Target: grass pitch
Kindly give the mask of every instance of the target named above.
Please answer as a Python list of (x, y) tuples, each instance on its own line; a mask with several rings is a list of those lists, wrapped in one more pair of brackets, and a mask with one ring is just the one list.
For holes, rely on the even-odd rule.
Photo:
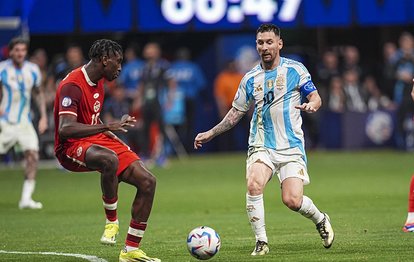
[[(266, 222), (271, 252), (266, 257), (250, 257), (254, 244), (254, 239), (245, 211), (245, 154), (196, 155), (184, 162), (171, 161), (169, 168), (152, 170), (158, 179), (156, 196), (148, 228), (141, 246), (148, 255), (160, 258), (164, 261), (185, 262), (197, 261), (186, 251), (186, 238), (189, 231), (197, 226), (206, 225), (215, 229), (221, 235), (222, 247), (214, 261), (414, 261), (414, 234), (402, 233), (401, 228), (406, 219), (409, 184), (411, 175), (414, 171), (413, 154), (390, 151), (372, 152), (312, 152), (308, 154), (309, 170), (311, 184), (305, 187), (305, 192), (321, 210), (329, 213), (336, 235), (334, 245), (326, 251), (312, 222), (285, 208), (280, 199), (280, 188), (277, 178), (269, 182), (265, 194)], [(116, 246), (102, 246), (99, 242), (105, 220), (102, 205), (98, 173), (72, 173), (56, 169), (39, 171), (35, 199), (44, 203), (44, 209), (39, 211), (19, 210), (17, 206), (22, 186), (22, 170), (2, 169), (0, 173), (0, 250), (8, 251), (74, 253), (94, 256), (110, 261), (117, 261), (119, 253), (123, 246), (130, 218), (130, 205), (135, 192), (130, 185), (121, 184), (119, 192), (119, 204), (120, 234)], [(13, 254), (0, 252), (0, 261), (87, 261), (80, 258), (41, 254)]]

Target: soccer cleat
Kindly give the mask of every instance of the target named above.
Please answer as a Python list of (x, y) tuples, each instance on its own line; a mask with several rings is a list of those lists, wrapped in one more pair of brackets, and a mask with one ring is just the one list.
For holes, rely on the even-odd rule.
[(414, 223), (408, 223), (406, 224), (405, 224), (403, 228), (402, 227), (403, 232), (414, 232)]
[(105, 225), (105, 229), (103, 234), (100, 240), (102, 244), (106, 244), (113, 245), (116, 243), (116, 236), (118, 235), (119, 231), (119, 227), (118, 223), (108, 223)]
[(259, 256), (267, 254), (270, 250), (267, 243), (264, 241), (260, 241), (260, 240), (256, 242), (256, 244), (255, 248), (251, 254), (253, 256)]
[(161, 260), (157, 258), (152, 258), (147, 256), (141, 249), (137, 249), (127, 252), (126, 249), (123, 249), (120, 253), (119, 258), (119, 262), (132, 262), (136, 261), (143, 262), (161, 262)]
[(324, 215), (324, 217), (322, 221), (316, 225), (316, 229), (317, 229), (322, 239), (323, 245), (326, 248), (330, 248), (334, 240), (334, 232), (331, 225), (329, 216), (325, 213), (323, 213)]
[(31, 199), (28, 201), (20, 201), (18, 207), (19, 205), (19, 209), (42, 209), (43, 206), (41, 202), (37, 202)]

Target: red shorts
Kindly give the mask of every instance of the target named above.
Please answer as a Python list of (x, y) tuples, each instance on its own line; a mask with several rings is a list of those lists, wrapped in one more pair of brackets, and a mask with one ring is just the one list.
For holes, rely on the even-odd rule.
[(103, 134), (99, 134), (84, 138), (74, 139), (70, 139), (70, 142), (67, 142), (60, 146), (58, 151), (56, 152), (56, 156), (61, 165), (66, 169), (75, 172), (100, 171), (98, 170), (93, 170), (87, 167), (85, 161), (85, 154), (88, 148), (93, 145), (99, 145), (111, 150), (115, 152), (118, 157), (119, 163), (118, 168), (116, 175), (118, 176), (133, 162), (140, 159), (137, 154), (131, 151), (128, 146), (127, 146), (116, 139), (111, 138)]

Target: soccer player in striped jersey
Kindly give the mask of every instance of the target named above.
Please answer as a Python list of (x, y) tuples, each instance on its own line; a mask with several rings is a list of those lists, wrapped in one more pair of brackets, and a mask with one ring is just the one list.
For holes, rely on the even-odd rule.
[(40, 115), (40, 119), (38, 125), (38, 130), (41, 135), (48, 128), (45, 102), (41, 85), (41, 76), (39, 66), (26, 60), (29, 44), (27, 40), (20, 37), (16, 37), (11, 40), (9, 44), (9, 54), (10, 58), (0, 63), (0, 154), (6, 154), (14, 145), (19, 145), (24, 153), (25, 167), (25, 178), (22, 191), (21, 199), (18, 205), (20, 209), (42, 209), (42, 203), (34, 201), (32, 197), (35, 187), (35, 183), (39, 154), (39, 142), (37, 134), (33, 126), (30, 114), (30, 103), (32, 93), (36, 96), (35, 100), (38, 104)]
[[(279, 56), (283, 45), (279, 28), (272, 24), (263, 24), (256, 31), (256, 46), (261, 62), (248, 72), (241, 81), (234, 99), (232, 107), (222, 121), (211, 129), (196, 136), (194, 143), (195, 150), (199, 148), (205, 143), (236, 125), (253, 104), (254, 110), (250, 126), (249, 146), (246, 164), (246, 180), (247, 184), (246, 207), (249, 220), (256, 238), (256, 245), (251, 255), (266, 255), (269, 251), (268, 240), (265, 227), (265, 217), (263, 197), (263, 191), (268, 181), (276, 174), (281, 184), (281, 193), (283, 203), (292, 210), (311, 220), (315, 225), (322, 239), (323, 247), (330, 248), (334, 239), (334, 232), (331, 225), (329, 216), (318, 209), (310, 198), (303, 194), (303, 186), (310, 182), (307, 170), (307, 163), (304, 144), (304, 136), (301, 127), (302, 123), (301, 112), (312, 113), (316, 112), (321, 106), (321, 99), (307, 69), (299, 62)], [(302, 102), (303, 97), (307, 102)]]

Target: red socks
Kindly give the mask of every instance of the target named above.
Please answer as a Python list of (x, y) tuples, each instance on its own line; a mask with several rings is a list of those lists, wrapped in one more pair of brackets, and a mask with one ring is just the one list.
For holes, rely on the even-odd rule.
[(113, 222), (117, 221), (117, 197), (115, 197), (111, 199), (109, 199), (104, 196), (102, 196), (103, 201), (103, 205), (105, 210), (106, 217), (108, 221)]
[(410, 187), (409, 195), (409, 199), (408, 212), (414, 212), (414, 174), (411, 178)]
[(129, 227), (127, 236), (125, 244), (128, 247), (138, 248), (141, 240), (145, 232), (146, 226), (147, 228), (147, 223), (145, 222), (135, 222), (135, 221), (131, 219), (130, 225)]

